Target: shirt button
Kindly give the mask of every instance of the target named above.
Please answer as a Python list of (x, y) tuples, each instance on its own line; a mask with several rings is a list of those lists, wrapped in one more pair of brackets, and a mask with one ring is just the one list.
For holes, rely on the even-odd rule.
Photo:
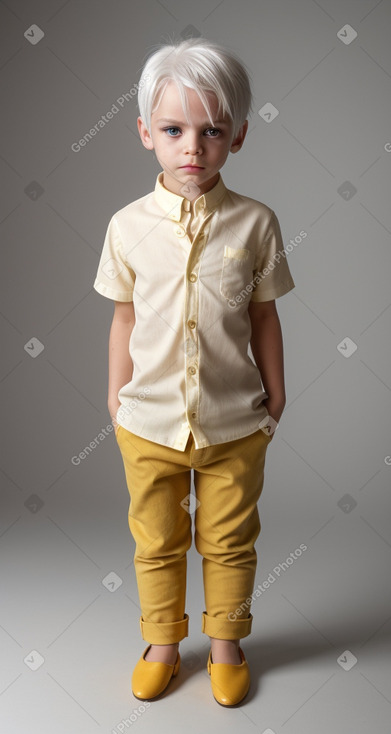
[(189, 371), (191, 374), (195, 374), (196, 372), (196, 368), (193, 366), (192, 365), (189, 369)]
[(197, 279), (197, 277), (195, 273), (191, 273), (189, 277), (189, 279), (191, 282), (195, 282)]
[(196, 325), (196, 322), (193, 320), (189, 320), (188, 322), (188, 326), (192, 329), (194, 329)]
[(191, 414), (192, 418), (196, 418), (197, 414), (196, 412), (192, 412)]
[(177, 226), (174, 228), (175, 234), (179, 237), (183, 237), (187, 234), (182, 226)]

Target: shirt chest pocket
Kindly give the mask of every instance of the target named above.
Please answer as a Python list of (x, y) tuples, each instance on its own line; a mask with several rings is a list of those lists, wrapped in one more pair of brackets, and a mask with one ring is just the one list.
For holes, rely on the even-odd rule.
[(247, 291), (247, 295), (251, 293), (252, 279), (252, 262), (251, 251), (244, 248), (235, 248), (224, 246), (223, 264), (220, 279), (220, 293), (227, 299), (234, 299), (248, 286)]

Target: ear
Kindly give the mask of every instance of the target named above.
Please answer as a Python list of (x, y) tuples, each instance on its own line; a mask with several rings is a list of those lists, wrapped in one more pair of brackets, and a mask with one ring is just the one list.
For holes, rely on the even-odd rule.
[(239, 151), (242, 146), (247, 132), (248, 126), (248, 120), (245, 120), (239, 131), (237, 135), (232, 142), (230, 150), (231, 153), (235, 153)]
[(152, 150), (154, 147), (153, 141), (140, 115), (137, 119), (137, 123), (138, 129), (142, 143), (147, 150)]

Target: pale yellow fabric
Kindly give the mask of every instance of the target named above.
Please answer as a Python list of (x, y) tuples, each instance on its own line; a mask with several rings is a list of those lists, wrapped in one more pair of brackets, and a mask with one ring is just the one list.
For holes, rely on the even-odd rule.
[(268, 413), (263, 403), (266, 396), (259, 371), (248, 353), (251, 325), (248, 313), (249, 300), (268, 301), (282, 296), (295, 287), (287, 261), (277, 216), (267, 205), (227, 189), (220, 174), (218, 182), (210, 191), (193, 201), (169, 191), (163, 186), (162, 171), (157, 177), (154, 191), (129, 204), (114, 214), (109, 223), (94, 284), (95, 291), (115, 301), (134, 301), (136, 321), (130, 338), (129, 350), (134, 366), (132, 380), (120, 389), (118, 395), (121, 405), (117, 413), (117, 423), (135, 434), (160, 444), (184, 451), (191, 430), (197, 449), (237, 439), (251, 434), (267, 423)]

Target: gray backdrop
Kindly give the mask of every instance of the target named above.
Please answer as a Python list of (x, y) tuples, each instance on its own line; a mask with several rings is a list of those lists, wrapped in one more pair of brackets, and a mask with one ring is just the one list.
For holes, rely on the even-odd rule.
[[(390, 357), (391, 111), (390, 4), (389, 0), (205, 1), (8, 0), (0, 3), (2, 126), (0, 164), (4, 184), (1, 202), (2, 456), (0, 543), (2, 569), (0, 705), (1, 729), (7, 732), (45, 733), (147, 731), (241, 731), (273, 734), (390, 732), (391, 696), (388, 643), (391, 629), (390, 592), (391, 361)], [(264, 490), (259, 506), (263, 529), (257, 542), (259, 595), (253, 602), (253, 633), (241, 642), (251, 669), (252, 685), (245, 704), (230, 711), (214, 702), (206, 669), (209, 639), (201, 633), (201, 613), (204, 607), (200, 558), (193, 545), (188, 555), (188, 603), (190, 635), (181, 642), (182, 670), (160, 701), (144, 705), (130, 694), (131, 671), (145, 647), (138, 626), (140, 612), (133, 563), (134, 545), (127, 524), (129, 500), (120, 453), (112, 433), (107, 408), (108, 337), (114, 304), (92, 290), (108, 220), (119, 208), (153, 190), (159, 167), (153, 153), (144, 150), (138, 135), (136, 96), (117, 102), (137, 84), (142, 65), (152, 45), (174, 37), (201, 35), (231, 46), (251, 69), (256, 102), (243, 150), (229, 158), (221, 173), (227, 187), (269, 204), (278, 215), (296, 289), (276, 301), (284, 336), (287, 406), (267, 455)], [(115, 104), (119, 110), (85, 146), (74, 146)], [(108, 433), (85, 458), (75, 459), (103, 429)], [(279, 113), (268, 117), (272, 104)]]

